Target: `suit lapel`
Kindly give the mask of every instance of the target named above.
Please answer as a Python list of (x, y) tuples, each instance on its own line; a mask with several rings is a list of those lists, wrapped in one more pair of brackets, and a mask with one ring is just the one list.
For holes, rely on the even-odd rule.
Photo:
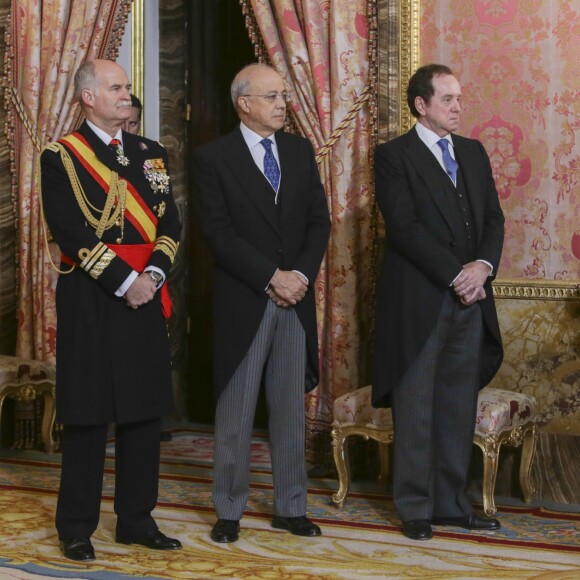
[(256, 165), (239, 128), (230, 133), (229, 147), (226, 151), (226, 159), (241, 187), (274, 229), (279, 230), (279, 219), (274, 200), (275, 193), (264, 175)]
[(415, 128), (412, 128), (407, 134), (409, 138), (407, 148), (408, 155), (419, 177), (424, 181), (426, 188), (451, 230), (452, 228), (452, 221), (449, 213), (449, 209), (445, 186), (441, 179), (442, 173), (437, 166), (438, 162), (432, 153), (419, 137)]

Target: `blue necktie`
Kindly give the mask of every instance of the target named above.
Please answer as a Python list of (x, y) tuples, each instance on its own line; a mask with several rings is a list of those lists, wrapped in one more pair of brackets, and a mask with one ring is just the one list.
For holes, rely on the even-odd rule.
[(454, 184), (456, 183), (456, 177), (457, 173), (458, 165), (451, 155), (449, 151), (449, 141), (446, 139), (440, 139), (437, 143), (440, 148), (441, 147), (443, 160), (446, 170), (448, 174), (451, 178)]
[(272, 150), (272, 142), (268, 139), (264, 139), (260, 142), (265, 149), (264, 164), (264, 174), (271, 184), (275, 191), (277, 191), (280, 179), (280, 170)]

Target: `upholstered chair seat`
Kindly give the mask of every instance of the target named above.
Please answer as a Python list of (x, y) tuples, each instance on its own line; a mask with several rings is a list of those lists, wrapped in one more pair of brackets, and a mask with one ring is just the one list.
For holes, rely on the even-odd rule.
[[(490, 516), (496, 513), (494, 494), (500, 448), (503, 443), (516, 447), (522, 445), (522, 455), (520, 465), (520, 482), (525, 503), (530, 502), (535, 491), (531, 482), (531, 471), (537, 437), (537, 428), (535, 422), (535, 401), (533, 397), (520, 393), (496, 389), (488, 387), (480, 391), (474, 438), (474, 444), (481, 448), (483, 455), (483, 500), (485, 513)], [(380, 478), (386, 479), (388, 472), (388, 446), (393, 440), (394, 435), (391, 410), (387, 408), (374, 409), (371, 404), (371, 386), (366, 386), (335, 399), (333, 407), (332, 441), (334, 458), (339, 480), (339, 489), (332, 497), (334, 503), (342, 508), (350, 485), (350, 473), (347, 440), (352, 434), (375, 440), (379, 443)]]

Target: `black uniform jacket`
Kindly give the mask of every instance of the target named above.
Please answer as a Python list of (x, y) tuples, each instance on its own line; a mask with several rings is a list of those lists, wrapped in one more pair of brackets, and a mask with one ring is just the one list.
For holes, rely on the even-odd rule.
[(281, 177), (278, 208), (274, 203), (274, 191), (254, 161), (240, 130), (236, 128), (233, 132), (198, 149), (194, 158), (194, 176), (197, 186), (197, 212), (202, 229), (216, 260), (214, 292), (214, 383), (217, 397), (227, 384), (246, 353), (257, 331), (269, 299), (265, 290), (277, 268), (285, 270), (298, 270), (308, 278), (310, 285), (305, 297), (294, 308), (307, 335), (308, 362), (305, 371), (305, 390), (309, 391), (317, 386), (319, 378), (319, 363), (314, 285), (327, 245), (330, 228), (329, 210), (311, 145), (307, 139), (279, 131), (275, 136), (280, 159)]
[[(386, 245), (377, 291), (373, 393), (373, 405), (380, 406), (388, 405), (388, 394), (399, 382), (417, 356), (436, 323), (445, 293), (453, 291), (448, 287), (462, 269), (457, 242), (460, 232), (454, 231), (449, 213), (449, 196), (445, 194), (445, 182), (448, 178), (433, 155), (413, 127), (409, 132), (375, 148), (376, 199), (386, 224)], [(504, 237), (504, 219), (487, 155), (480, 141), (452, 135), (456, 158), (461, 168), (472, 212), (476, 236), (476, 259), (483, 259), (493, 265), (493, 273), (497, 273)], [(480, 302), (485, 328), (479, 386), (484, 387), (493, 377), (501, 364), (503, 352), (490, 277), (485, 284), (486, 298)]]
[[(154, 250), (147, 263), (160, 268), (167, 276), (177, 250), (181, 227), (170, 187), (154, 192), (152, 185), (167, 171), (167, 155), (161, 144), (123, 131), (124, 154), (130, 160), (126, 168), (119, 163), (114, 152), (84, 123), (77, 132), (103, 164), (129, 183), (138, 193), (141, 201), (134, 211), (152, 216), (145, 236), (127, 217), (103, 232), (101, 240), (82, 212), (59, 151), (49, 146), (41, 154), (41, 183), (44, 214), (51, 233), (62, 252), (77, 265), (71, 273), (59, 275), (56, 297), (57, 321), (57, 421), (66, 424), (90, 425), (111, 422), (126, 423), (158, 417), (171, 411), (173, 406), (170, 357), (166, 323), (162, 314), (159, 291), (151, 302), (135, 310), (128, 307), (124, 299), (114, 294), (133, 269), (115, 253), (115, 244), (132, 244), (155, 243)], [(105, 191), (95, 178), (93, 168), (82, 164), (73, 153), (71, 157), (90, 212), (98, 219), (107, 199)], [(69, 270), (72, 266), (61, 264), (62, 270)]]

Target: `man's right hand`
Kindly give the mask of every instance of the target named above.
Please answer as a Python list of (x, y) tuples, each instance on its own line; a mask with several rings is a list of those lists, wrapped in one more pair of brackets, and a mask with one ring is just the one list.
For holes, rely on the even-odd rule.
[(308, 285), (304, 277), (299, 273), (292, 271), (277, 270), (270, 282), (271, 287), (275, 293), (283, 302), (294, 305), (301, 301), (308, 289)]
[(134, 281), (126, 292), (124, 297), (129, 307), (135, 309), (151, 301), (155, 295), (157, 289), (155, 283), (147, 273), (141, 273)]

